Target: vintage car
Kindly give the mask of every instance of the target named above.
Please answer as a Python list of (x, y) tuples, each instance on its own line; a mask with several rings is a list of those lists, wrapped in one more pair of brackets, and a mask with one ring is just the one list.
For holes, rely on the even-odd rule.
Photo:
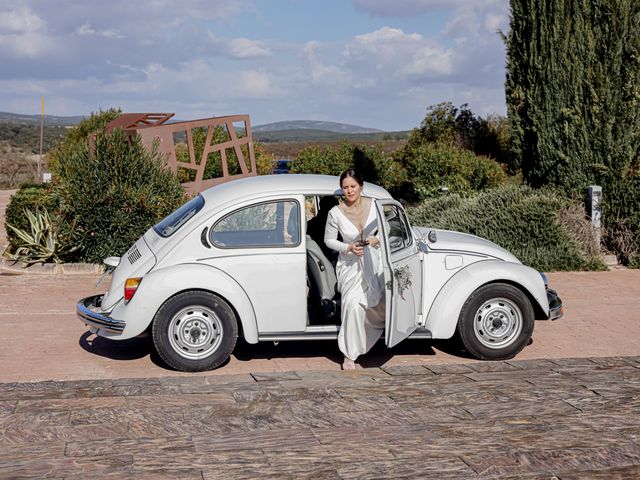
[[(148, 231), (121, 257), (110, 257), (104, 261), (113, 270), (110, 288), (105, 294), (81, 299), (77, 305), (77, 315), (95, 334), (118, 341), (150, 333), (159, 356), (174, 370), (195, 371), (217, 368), (230, 357), (239, 335), (250, 344), (266, 341), (336, 339), (340, 328), (340, 297), (336, 289), (335, 267), (316, 242), (306, 235), (307, 222), (317, 211), (320, 197), (341, 195), (338, 177), (320, 175), (273, 175), (244, 178), (215, 186), (199, 194)], [(513, 358), (531, 339), (535, 319), (556, 319), (562, 317), (562, 303), (554, 291), (548, 288), (545, 275), (525, 265), (500, 246), (473, 235), (421, 227), (411, 227), (402, 205), (383, 188), (365, 182), (363, 195), (373, 199), (382, 228), (378, 232), (384, 264), (386, 321), (384, 340), (389, 348), (406, 338), (449, 339), (455, 336), (474, 357), (492, 360)]]

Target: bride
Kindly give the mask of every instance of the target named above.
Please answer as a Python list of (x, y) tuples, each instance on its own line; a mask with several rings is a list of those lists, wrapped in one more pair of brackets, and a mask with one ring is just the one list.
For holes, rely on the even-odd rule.
[[(338, 338), (338, 345), (344, 355), (343, 370), (354, 370), (357, 357), (369, 351), (382, 334), (385, 322), (384, 287), (381, 258), (379, 247), (377, 214), (372, 199), (361, 196), (364, 182), (362, 176), (351, 168), (341, 175), (340, 182), (344, 197), (344, 202), (332, 208), (329, 213), (326, 226), (324, 240), (326, 245), (339, 253), (336, 269), (338, 288), (342, 296), (341, 313), (341, 326)], [(338, 233), (342, 236), (343, 241), (338, 241)]]

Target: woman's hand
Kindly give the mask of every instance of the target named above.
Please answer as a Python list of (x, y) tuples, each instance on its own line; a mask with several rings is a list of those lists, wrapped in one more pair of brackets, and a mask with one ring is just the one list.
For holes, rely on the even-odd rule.
[(355, 243), (350, 244), (348, 248), (348, 252), (350, 252), (356, 255), (357, 256), (363, 256), (364, 254), (364, 246), (361, 245), (357, 242), (353, 242)]
[(367, 239), (368, 245), (373, 246), (371, 247), (376, 247), (378, 246), (380, 242), (378, 238), (374, 236), (368, 236)]

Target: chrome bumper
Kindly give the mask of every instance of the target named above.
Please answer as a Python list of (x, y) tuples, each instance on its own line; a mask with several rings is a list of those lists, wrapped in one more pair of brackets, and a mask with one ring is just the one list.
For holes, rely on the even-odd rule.
[(559, 319), (563, 317), (563, 304), (561, 299), (558, 295), (556, 291), (548, 288), (547, 291), (547, 295), (550, 309), (549, 316), (549, 320), (555, 320)]
[(76, 310), (77, 316), (82, 322), (91, 327), (112, 332), (121, 333), (125, 327), (125, 322), (121, 320), (112, 319), (108, 314), (100, 313), (98, 310), (101, 304), (102, 299), (104, 295), (101, 294), (84, 298), (77, 303)]

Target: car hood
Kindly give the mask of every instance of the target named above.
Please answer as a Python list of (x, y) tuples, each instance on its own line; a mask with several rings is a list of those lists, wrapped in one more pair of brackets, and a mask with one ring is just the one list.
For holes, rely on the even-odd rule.
[[(439, 251), (472, 253), (484, 255), (510, 262), (521, 263), (515, 256), (505, 249), (498, 245), (490, 241), (474, 235), (451, 231), (422, 227), (412, 227), (418, 239), (423, 239), (427, 244), (430, 250)], [(428, 235), (431, 231), (435, 232), (437, 237), (437, 242), (429, 242)]]

